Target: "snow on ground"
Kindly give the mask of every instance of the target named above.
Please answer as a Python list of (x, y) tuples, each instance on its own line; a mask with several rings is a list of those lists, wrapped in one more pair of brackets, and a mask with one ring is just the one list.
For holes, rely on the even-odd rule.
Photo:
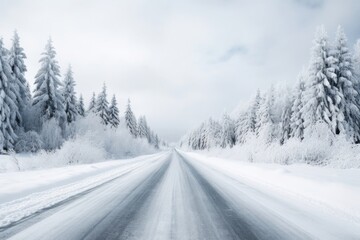
[(149, 156), (144, 156), (133, 159), (103, 163), (46, 170), (0, 174), (0, 185), (3, 186), (0, 191), (0, 195), (3, 202), (0, 206), (0, 227), (5, 227), (13, 223), (42, 210), (48, 208), (77, 195), (90, 190), (133, 171), (140, 172), (139, 169), (147, 169), (160, 159), (163, 159), (166, 154), (162, 153)]
[(335, 218), (339, 217), (353, 223), (360, 224), (360, 169), (337, 169), (328, 167), (312, 166), (304, 164), (282, 165), (278, 164), (250, 163), (233, 159), (211, 157), (196, 153), (180, 152), (190, 159), (192, 159), (204, 166), (205, 165), (210, 168), (220, 172), (250, 186), (273, 195), (282, 196), (290, 201), (292, 199), (304, 203), (308, 203), (320, 211), (329, 213), (333, 213)]
[[(23, 171), (0, 173), (0, 204), (9, 201), (23, 197), (34, 192), (38, 192), (73, 183), (91, 176), (97, 176), (102, 174), (106, 174), (113, 169), (122, 168), (128, 165), (132, 165), (138, 162), (142, 163), (145, 159), (156, 158), (162, 155), (164, 153), (157, 153), (159, 154), (148, 155), (144, 155), (136, 158), (116, 160), (90, 164), (86, 164), (54, 168), (29, 171)], [(27, 155), (21, 160), (28, 159)], [(5, 156), (9, 160), (12, 156)]]
[[(12, 236), (16, 239), (24, 239), (27, 235), (34, 239), (95, 239), (101, 236), (105, 239), (249, 239), (255, 236), (260, 239), (360, 239), (360, 171), (356, 169), (338, 169), (297, 164), (289, 166), (276, 164), (250, 163), (231, 159), (210, 157), (202, 154), (179, 151), (176, 150), (122, 161), (116, 161), (54, 169), (24, 172), (4, 173), (7, 177), (0, 178), (2, 186), (10, 185), (4, 190), (0, 189), (0, 196), (8, 196), (9, 199), (0, 204), (0, 236)], [(53, 175), (59, 175), (58, 179)]]

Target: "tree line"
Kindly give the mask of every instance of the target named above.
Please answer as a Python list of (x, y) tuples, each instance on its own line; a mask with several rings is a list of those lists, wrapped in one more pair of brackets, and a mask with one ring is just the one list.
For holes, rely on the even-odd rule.
[[(47, 43), (39, 61), (41, 66), (35, 77), (33, 94), (31, 94), (29, 84), (25, 76), (27, 69), (25, 63), (26, 56), (20, 42), (17, 32), (15, 32), (10, 50), (4, 47), (3, 40), (0, 40), (0, 153), (6, 153), (10, 151), (25, 152), (35, 152), (41, 149), (52, 150), (59, 148), (65, 140), (74, 137), (75, 129), (77, 120), (91, 114), (97, 115), (104, 126), (113, 128), (115, 132), (121, 122), (116, 97), (112, 96), (111, 103), (107, 99), (106, 83), (97, 97), (94, 92), (86, 111), (82, 94), (78, 99), (75, 89), (76, 84), (71, 66), (65, 72), (63, 80), (61, 80), (60, 67), (56, 59), (56, 51), (50, 38)], [(138, 122), (133, 112), (129, 99), (123, 120), (131, 136), (135, 138), (146, 138), (149, 143), (158, 149), (161, 142), (157, 134), (152, 131), (148, 125), (145, 116), (141, 116)]]
[(295, 88), (278, 91), (273, 86), (266, 92), (258, 91), (247, 107), (232, 119), (226, 112), (221, 121), (210, 119), (203, 123), (199, 127), (182, 138), (180, 144), (195, 149), (208, 149), (214, 147), (220, 147), (224, 148), (243, 144), (254, 138), (268, 144), (274, 143), (285, 144), (288, 140), (293, 138), (303, 141), (323, 131), (332, 136), (343, 136), (350, 142), (355, 144), (360, 142), (360, 40), (355, 44), (353, 53), (349, 50), (346, 36), (342, 28), (338, 27), (334, 41), (330, 42), (324, 26), (319, 26), (316, 32), (310, 61), (308, 67), (300, 72)]

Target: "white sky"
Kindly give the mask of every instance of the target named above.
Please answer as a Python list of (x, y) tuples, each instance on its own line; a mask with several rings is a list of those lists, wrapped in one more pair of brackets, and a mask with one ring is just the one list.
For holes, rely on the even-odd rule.
[(338, 24), (343, 26), (352, 45), (360, 35), (359, 21), (360, 1), (356, 0), (250, 0), (246, 1), (240, 0), (100, 0), (96, 1), (86, 0), (41, 0), (0, 0), (0, 34), (9, 48), (14, 29), (17, 29), (28, 58), (26, 62), (28, 68), (27, 79), (32, 85), (39, 66), (38, 61), (50, 34), (58, 54), (57, 58), (64, 72), (68, 64), (72, 64), (77, 84), (77, 92), (83, 94), (87, 103), (93, 91), (100, 92), (103, 81), (107, 83), (109, 94), (116, 94), (121, 112), (125, 110), (126, 99), (130, 98), (136, 115), (145, 114), (151, 127), (165, 139), (175, 141), (189, 130), (210, 116), (218, 117), (226, 110), (230, 111), (242, 101), (246, 100), (255, 93), (257, 88), (266, 89), (271, 83), (284, 82), (293, 83), (302, 67), (308, 63), (313, 36), (317, 25), (324, 24), (332, 39)]

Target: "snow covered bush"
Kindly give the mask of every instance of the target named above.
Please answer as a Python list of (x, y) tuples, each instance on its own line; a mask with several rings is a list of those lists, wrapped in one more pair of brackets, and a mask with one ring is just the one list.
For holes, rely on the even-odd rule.
[(116, 129), (102, 124), (98, 116), (90, 112), (87, 116), (81, 119), (76, 122), (76, 132), (74, 141), (77, 141), (77, 139), (88, 139), (89, 143), (93, 145), (94, 148), (102, 149), (106, 154), (106, 158), (119, 158), (127, 156), (135, 156), (140, 154), (151, 153), (155, 151), (153, 147), (149, 145), (146, 139), (142, 138), (135, 138), (131, 135), (126, 126), (124, 120), (120, 121), (120, 125)]
[(259, 141), (256, 136), (250, 136), (247, 142), (241, 145), (237, 145), (232, 148), (228, 148), (224, 149), (219, 147), (207, 150), (201, 152), (209, 155), (227, 158), (237, 159), (241, 161), (245, 161), (259, 163), (273, 163), (289, 165), (290, 164), (297, 164), (301, 163), (305, 164), (326, 166), (338, 168), (360, 168), (360, 145), (354, 145), (343, 135), (333, 136), (328, 134), (328, 127), (320, 124), (309, 138), (303, 141), (297, 138), (291, 138), (282, 145), (279, 143), (273, 143), (269, 144)]
[(94, 146), (92, 141), (83, 137), (79, 137), (65, 142), (60, 149), (54, 152), (49, 153), (45, 155), (48, 161), (52, 162), (56, 166), (66, 165), (73, 164), (77, 164), (92, 163), (101, 161), (105, 160), (106, 156), (106, 152), (101, 148)]
[(23, 132), (18, 135), (18, 139), (19, 139), (16, 143), (15, 147), (15, 151), (18, 152), (28, 152), (35, 153), (41, 150), (43, 143), (41, 140), (39, 135), (34, 131), (30, 131), (26, 132)]
[(63, 142), (62, 134), (61, 129), (58, 122), (55, 118), (50, 118), (52, 119), (48, 120), (43, 123), (41, 133), (40, 132), (41, 139), (43, 143), (43, 149), (50, 151), (59, 148)]

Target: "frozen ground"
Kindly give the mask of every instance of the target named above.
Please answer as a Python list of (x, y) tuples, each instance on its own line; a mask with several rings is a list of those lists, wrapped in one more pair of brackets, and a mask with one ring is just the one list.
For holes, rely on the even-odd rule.
[(252, 164), (232, 160), (212, 158), (197, 154), (178, 151), (171, 151), (128, 160), (38, 171), (7, 173), (0, 174), (0, 185), (7, 187), (0, 189), (1, 202), (0, 207), (0, 238), (25, 239), (222, 239), (360, 239), (360, 171), (353, 169), (344, 170), (312, 167), (301, 165), (286, 166), (271, 164)]

